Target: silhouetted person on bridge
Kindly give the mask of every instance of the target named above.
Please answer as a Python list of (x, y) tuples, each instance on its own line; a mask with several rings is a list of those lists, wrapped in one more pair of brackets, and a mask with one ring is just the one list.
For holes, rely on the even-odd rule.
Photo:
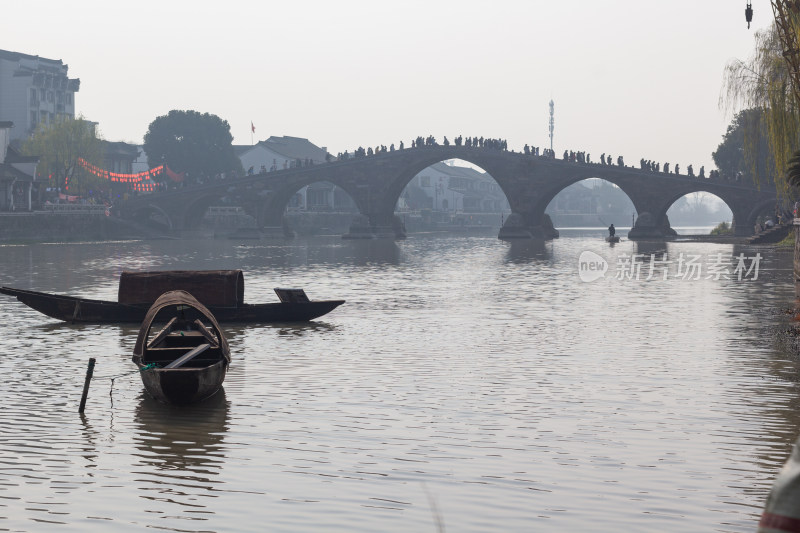
[(610, 238), (615, 236), (615, 228), (613, 224), (613, 223), (608, 228)]

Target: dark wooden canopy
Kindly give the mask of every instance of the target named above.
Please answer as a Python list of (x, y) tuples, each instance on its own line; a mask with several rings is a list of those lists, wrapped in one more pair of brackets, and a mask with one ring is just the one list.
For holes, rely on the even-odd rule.
[(160, 296), (168, 291), (181, 290), (191, 293), (202, 305), (213, 307), (238, 307), (244, 304), (244, 278), (241, 270), (214, 270), (212, 271), (176, 271), (122, 272), (119, 283), (118, 302), (125, 305), (152, 304)]

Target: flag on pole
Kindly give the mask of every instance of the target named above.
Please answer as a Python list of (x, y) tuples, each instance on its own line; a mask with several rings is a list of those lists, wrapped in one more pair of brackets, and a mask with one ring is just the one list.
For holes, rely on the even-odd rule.
[(251, 132), (254, 133), (255, 131), (255, 127), (252, 121), (251, 122)]

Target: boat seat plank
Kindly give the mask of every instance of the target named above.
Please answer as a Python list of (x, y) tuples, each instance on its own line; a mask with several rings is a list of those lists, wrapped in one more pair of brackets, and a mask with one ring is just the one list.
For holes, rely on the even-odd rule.
[(205, 326), (202, 321), (198, 318), (199, 319), (195, 319), (194, 323), (197, 327), (197, 331), (200, 332), (203, 337), (208, 340), (212, 347), (218, 347), (218, 342), (211, 333)]
[(192, 359), (205, 351), (210, 348), (210, 344), (206, 343), (198, 346), (187, 353), (181, 357), (177, 359), (165, 367), (163, 368), (170, 369), (177, 368), (181, 366)]
[(160, 342), (166, 337), (167, 337), (172, 330), (172, 328), (178, 317), (172, 317), (165, 327), (158, 333), (148, 345), (147, 347), (151, 348)]

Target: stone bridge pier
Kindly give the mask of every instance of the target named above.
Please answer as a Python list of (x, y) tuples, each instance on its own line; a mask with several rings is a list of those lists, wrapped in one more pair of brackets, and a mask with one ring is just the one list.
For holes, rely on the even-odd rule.
[(524, 213), (512, 212), (505, 220), (498, 234), (498, 238), (504, 240), (528, 239), (547, 240), (551, 240), (559, 237), (559, 232), (554, 226), (549, 216), (545, 213)]

